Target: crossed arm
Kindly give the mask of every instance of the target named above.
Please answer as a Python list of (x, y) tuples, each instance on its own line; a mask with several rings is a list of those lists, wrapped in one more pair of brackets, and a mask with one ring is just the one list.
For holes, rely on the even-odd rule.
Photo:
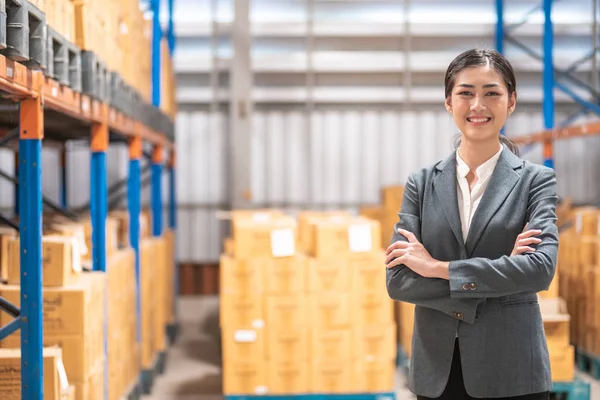
[[(407, 182), (399, 221), (396, 225), (392, 243), (387, 252), (387, 289), (391, 298), (435, 309), (450, 315), (459, 312), (463, 313), (465, 321), (470, 322), (474, 321), (478, 298), (499, 297), (524, 292), (536, 292), (547, 289), (554, 276), (558, 246), (558, 230), (555, 223), (556, 187), (556, 180), (553, 170), (543, 169), (534, 179), (530, 192), (528, 208), (529, 225), (538, 229), (539, 239), (528, 238), (520, 243), (525, 246), (516, 246), (511, 256), (504, 256), (498, 259), (476, 258), (443, 262), (433, 259), (420, 242), (420, 211), (418, 191), (412, 175)], [(462, 290), (463, 283), (475, 283), (477, 290)], [(535, 251), (531, 252), (527, 244), (539, 243)]]

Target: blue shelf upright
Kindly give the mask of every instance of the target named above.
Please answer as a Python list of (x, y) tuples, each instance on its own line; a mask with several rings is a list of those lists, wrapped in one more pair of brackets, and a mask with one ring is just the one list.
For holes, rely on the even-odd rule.
[[(106, 105), (102, 105), (102, 121), (92, 125), (91, 138), (91, 156), (90, 207), (92, 227), (92, 267), (94, 271), (99, 271), (106, 272), (107, 262), (106, 253), (106, 222), (108, 211), (107, 157), (107, 152), (109, 145), (108, 112)], [(104, 333), (103, 337), (104, 357), (104, 399), (108, 398), (109, 379), (108, 368), (108, 323), (108, 296), (111, 289), (107, 286), (105, 293), (105, 312), (103, 324)]]

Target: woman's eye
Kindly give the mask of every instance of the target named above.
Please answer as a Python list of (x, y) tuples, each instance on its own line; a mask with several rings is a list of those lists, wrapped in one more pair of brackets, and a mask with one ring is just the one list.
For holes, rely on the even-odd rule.
[(463, 95), (467, 96), (472, 94), (471, 93), (467, 91), (465, 91), (457, 93), (460, 95)]
[(501, 94), (497, 92), (488, 92), (487, 95), (490, 96), (498, 96)]

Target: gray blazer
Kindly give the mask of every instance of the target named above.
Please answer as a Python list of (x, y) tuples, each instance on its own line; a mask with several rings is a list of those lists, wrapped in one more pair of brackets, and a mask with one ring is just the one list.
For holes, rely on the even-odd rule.
[[(416, 304), (408, 389), (417, 394), (433, 398), (441, 395), (448, 380), (456, 334), (459, 341), (465, 387), (470, 396), (484, 398), (509, 397), (551, 390), (552, 383), (549, 357), (542, 319), (536, 293), (548, 288), (555, 274), (558, 246), (556, 177), (552, 169), (522, 160), (504, 148), (474, 216), (465, 245), (463, 240), (457, 201), (456, 162), (454, 152), (445, 160), (411, 174), (406, 185), (401, 209), (392, 242), (406, 239), (397, 233), (398, 227), (411, 231), (435, 259), (449, 262), (449, 280), (424, 278), (402, 265), (387, 270), (387, 289), (391, 299)], [(528, 221), (530, 229), (541, 229), (541, 241), (535, 252), (510, 257), (515, 241)]]

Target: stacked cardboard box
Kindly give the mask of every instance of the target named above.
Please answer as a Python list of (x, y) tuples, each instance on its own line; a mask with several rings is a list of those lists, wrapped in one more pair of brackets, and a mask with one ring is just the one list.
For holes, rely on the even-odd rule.
[(75, 5), (73, 1), (69, 0), (45, 0), (45, 7), (46, 21), (51, 27), (68, 41), (74, 43), (76, 39), (75, 32)]
[(547, 341), (551, 364), (552, 377), (554, 382), (565, 382), (572, 381), (574, 377), (574, 347), (570, 343), (569, 331), (570, 317), (567, 311), (564, 299), (558, 298), (547, 298), (545, 299), (540, 299), (540, 307)]
[[(62, 349), (62, 357), (67, 377), (76, 389), (76, 400), (102, 399), (104, 375), (104, 327), (105, 276), (103, 273), (89, 272), (81, 275), (77, 282), (68, 286), (43, 288), (43, 335), (43, 343), (45, 347), (57, 346)], [(1, 285), (0, 290), (0, 295), (16, 306), (20, 306), (20, 286), (8, 285)], [(20, 348), (20, 333), (19, 330), (0, 342), (2, 348), (13, 349)], [(13, 318), (3, 313), (0, 316), (0, 325), (4, 325), (10, 322)]]
[[(70, 385), (69, 381), (64, 372), (65, 368), (62, 361), (62, 352), (60, 348), (56, 347), (48, 347), (43, 349), (43, 366), (44, 372), (43, 387), (44, 399), (49, 400), (72, 400), (76, 399), (76, 388)], [(20, 349), (0, 349), (0, 398), (4, 400), (21, 400), (21, 353)], [(100, 397), (91, 397), (86, 399), (100, 400)]]
[(392, 303), (386, 293), (379, 223), (361, 218), (354, 218), (345, 213), (320, 214), (316, 213), (301, 213), (297, 222), (289, 217), (263, 213), (233, 216), (233, 236), (221, 258), (221, 323), (223, 344), (224, 392), (228, 394), (265, 394), (339, 393), (379, 392), (392, 390), (396, 345)]

